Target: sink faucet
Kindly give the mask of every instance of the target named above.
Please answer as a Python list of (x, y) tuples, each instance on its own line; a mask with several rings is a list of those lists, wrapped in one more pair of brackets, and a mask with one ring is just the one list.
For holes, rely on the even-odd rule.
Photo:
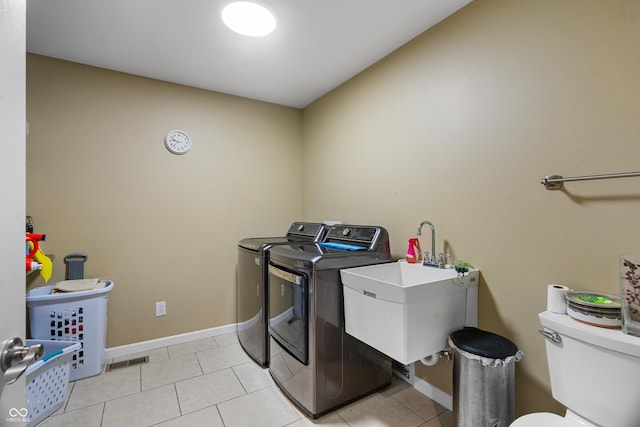
[(445, 264), (445, 258), (449, 256), (448, 254), (442, 254), (442, 253), (438, 256), (436, 256), (435, 247), (435, 228), (430, 221), (422, 221), (418, 227), (416, 235), (421, 237), (422, 229), (423, 225), (429, 225), (431, 232), (432, 241), (431, 244), (431, 258), (429, 255), (429, 251), (425, 253), (423, 264), (425, 266), (431, 266), (440, 268), (444, 268)]

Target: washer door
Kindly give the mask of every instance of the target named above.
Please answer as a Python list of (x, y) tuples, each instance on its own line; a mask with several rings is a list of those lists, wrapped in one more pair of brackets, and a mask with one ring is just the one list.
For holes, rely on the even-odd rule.
[(270, 263), (269, 268), (269, 333), (281, 346), (302, 363), (308, 366), (308, 303), (307, 299), (308, 277), (305, 273), (292, 271)]

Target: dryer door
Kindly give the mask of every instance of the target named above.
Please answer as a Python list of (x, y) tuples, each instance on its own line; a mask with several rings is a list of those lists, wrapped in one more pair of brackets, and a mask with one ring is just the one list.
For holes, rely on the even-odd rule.
[(308, 276), (301, 272), (295, 272), (270, 263), (269, 268), (269, 333), (281, 346), (302, 363), (308, 365), (308, 303), (307, 299), (308, 281)]
[(237, 331), (239, 342), (248, 354), (257, 362), (264, 366), (268, 366), (267, 344), (268, 340), (267, 325), (267, 317), (263, 306), (267, 303), (265, 296), (266, 286), (263, 282), (266, 271), (263, 266), (263, 257), (259, 251), (253, 251), (238, 245), (237, 290)]

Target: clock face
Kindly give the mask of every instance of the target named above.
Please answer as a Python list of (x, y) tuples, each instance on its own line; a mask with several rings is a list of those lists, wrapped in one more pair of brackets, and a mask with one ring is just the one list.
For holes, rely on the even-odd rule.
[(191, 140), (189, 136), (186, 132), (179, 130), (174, 130), (169, 132), (168, 132), (165, 138), (165, 145), (169, 151), (175, 154), (185, 154), (190, 150), (191, 146)]

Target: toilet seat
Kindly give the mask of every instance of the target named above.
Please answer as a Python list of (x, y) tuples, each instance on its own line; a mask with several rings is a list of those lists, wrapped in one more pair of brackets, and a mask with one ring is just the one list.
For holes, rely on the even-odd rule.
[(515, 420), (509, 427), (542, 427), (540, 426), (549, 427), (587, 427), (593, 425), (586, 422), (578, 417), (573, 416), (563, 417), (556, 414), (543, 412), (544, 413), (534, 413), (525, 415)]
[(542, 427), (540, 426), (549, 427), (563, 427), (567, 426), (565, 418), (553, 413), (532, 413), (520, 417), (510, 424), (510, 427)]

